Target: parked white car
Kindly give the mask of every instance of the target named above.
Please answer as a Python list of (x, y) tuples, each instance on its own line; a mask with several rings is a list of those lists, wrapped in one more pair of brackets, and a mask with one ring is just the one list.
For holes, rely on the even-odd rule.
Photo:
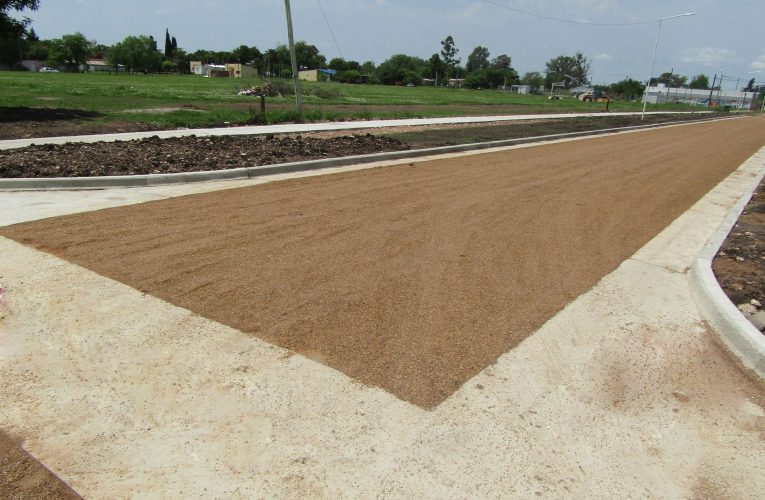
[(41, 67), (39, 70), (39, 72), (50, 73), (58, 73), (59, 71), (53, 68), (47, 67)]

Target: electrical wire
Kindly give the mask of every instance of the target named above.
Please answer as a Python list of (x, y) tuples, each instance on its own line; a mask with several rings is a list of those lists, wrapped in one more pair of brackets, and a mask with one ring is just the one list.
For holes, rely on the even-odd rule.
[(635, 26), (651, 24), (655, 23), (657, 21), (644, 21), (629, 23), (599, 23), (559, 18), (551, 16), (529, 12), (509, 6), (505, 4), (495, 2), (491, 0), (481, 0), (485, 3), (508, 10), (525, 15), (559, 22), (579, 25), (602, 26)]
[(322, 5), (320, 0), (316, 0), (322, 15), (329, 30), (333, 40), (340, 55), (340, 57), (344, 59), (343, 53), (335, 36), (334, 32), (329, 22)]

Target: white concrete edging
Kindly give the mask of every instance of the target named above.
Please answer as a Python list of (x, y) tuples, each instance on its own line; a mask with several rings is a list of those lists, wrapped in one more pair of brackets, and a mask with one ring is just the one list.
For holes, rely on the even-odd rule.
[(744, 163), (738, 171), (752, 172), (754, 177), (750, 185), (725, 217), (717, 230), (707, 242), (689, 270), (688, 277), (692, 294), (701, 312), (723, 343), (741, 362), (745, 368), (752, 371), (765, 381), (765, 335), (755, 328), (729, 299), (720, 286), (712, 270), (712, 262), (730, 232), (748, 203), (752, 194), (765, 175), (765, 147)]

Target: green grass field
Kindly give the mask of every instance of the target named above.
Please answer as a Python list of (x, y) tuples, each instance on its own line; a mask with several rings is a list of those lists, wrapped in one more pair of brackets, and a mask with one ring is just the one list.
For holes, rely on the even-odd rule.
[[(90, 120), (95, 122), (128, 121), (145, 123), (160, 127), (195, 127), (245, 123), (259, 106), (257, 98), (237, 96), (237, 90), (262, 83), (258, 80), (210, 78), (188, 75), (130, 75), (0, 72), (0, 113), (3, 107), (27, 107), (83, 110), (100, 114)], [(309, 121), (334, 120), (537, 113), (550, 113), (605, 110), (604, 103), (584, 103), (572, 98), (551, 101), (544, 96), (526, 96), (489, 90), (480, 90), (303, 82), (305, 119)], [(269, 123), (295, 121), (294, 96), (267, 98), (267, 119)], [(632, 102), (612, 102), (609, 108), (616, 111), (639, 111), (643, 105)], [(695, 109), (680, 105), (661, 105), (650, 109), (673, 110)]]

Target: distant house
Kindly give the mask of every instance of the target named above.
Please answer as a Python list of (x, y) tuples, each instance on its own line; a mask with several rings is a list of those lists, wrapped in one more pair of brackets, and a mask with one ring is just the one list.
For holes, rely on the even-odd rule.
[(254, 67), (237, 63), (229, 63), (220, 65), (212, 64), (204, 64), (200, 61), (190, 61), (190, 70), (191, 74), (214, 77), (249, 78), (253, 78), (258, 76), (258, 71)]
[(257, 69), (251, 66), (244, 65), (237, 63), (227, 63), (225, 66), (228, 73), (230, 77), (235, 78), (254, 78), (258, 76), (258, 72)]
[(336, 75), (336, 71), (331, 69), (314, 69), (312, 70), (305, 70), (299, 71), (298, 76), (300, 80), (305, 81), (315, 82), (322, 81), (329, 81), (332, 77)]
[(202, 63), (202, 61), (190, 61), (190, 70), (191, 74), (200, 75), (207, 75), (208, 69), (207, 65)]
[[(106, 59), (89, 59), (84, 66), (84, 70), (91, 73), (104, 72), (108, 72), (110, 73), (115, 71), (115, 68), (107, 63)], [(124, 65), (119, 65), (116, 71), (121, 72), (125, 71)]]
[(449, 87), (462, 88), (465, 80), (462, 78), (450, 78), (448, 81), (448, 85)]
[(523, 95), (527, 95), (531, 93), (532, 87), (529, 85), (512, 85), (510, 89), (512, 91), (511, 92)]

